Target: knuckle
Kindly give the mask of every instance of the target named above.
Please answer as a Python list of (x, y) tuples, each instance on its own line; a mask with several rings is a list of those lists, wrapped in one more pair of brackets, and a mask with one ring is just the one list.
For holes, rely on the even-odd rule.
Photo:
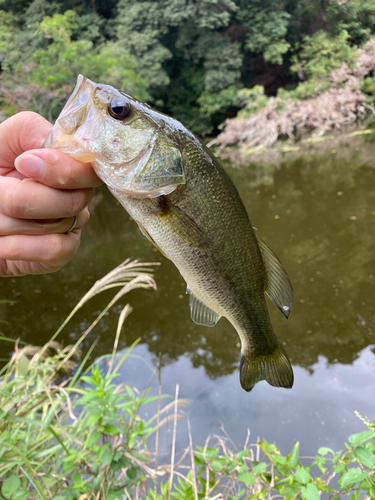
[(43, 261), (56, 263), (60, 262), (63, 252), (63, 246), (62, 235), (55, 233), (57, 234), (49, 234), (45, 239), (45, 253)]
[(20, 184), (18, 184), (13, 188), (6, 190), (2, 197), (3, 199), (2, 206), (3, 204), (3, 211), (5, 215), (16, 218), (21, 218), (24, 214), (25, 204), (24, 197), (20, 195), (20, 190), (19, 188)]
[(0, 252), (2, 256), (9, 259), (14, 260), (22, 259), (23, 255), (22, 250), (20, 239), (16, 237), (12, 236), (6, 236), (1, 239), (2, 244), (0, 248)]
[(54, 174), (56, 180), (61, 188), (74, 187), (77, 183), (76, 175), (73, 167), (70, 161), (66, 161), (64, 162), (58, 154), (54, 152), (51, 154), (51, 158), (49, 162), (50, 165), (53, 166), (56, 173), (58, 172), (58, 175)]
[(73, 215), (77, 214), (83, 210), (85, 208), (86, 204), (86, 198), (85, 194), (83, 190), (75, 190), (68, 193), (67, 192), (68, 204), (69, 214)]
[(46, 253), (44, 261), (55, 267), (61, 267), (73, 257), (78, 249), (80, 237), (74, 237), (73, 233), (67, 234), (52, 234), (48, 236), (48, 250)]
[(88, 208), (86, 208), (82, 211), (83, 225), (84, 225), (88, 222), (91, 216), (89, 211)]

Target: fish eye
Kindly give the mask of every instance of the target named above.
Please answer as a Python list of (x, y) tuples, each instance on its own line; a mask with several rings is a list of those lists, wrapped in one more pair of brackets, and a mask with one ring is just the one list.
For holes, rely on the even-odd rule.
[(121, 97), (114, 97), (108, 104), (108, 111), (111, 117), (112, 117), (117, 120), (122, 120), (124, 119), (130, 114), (131, 108), (130, 104), (125, 98)]

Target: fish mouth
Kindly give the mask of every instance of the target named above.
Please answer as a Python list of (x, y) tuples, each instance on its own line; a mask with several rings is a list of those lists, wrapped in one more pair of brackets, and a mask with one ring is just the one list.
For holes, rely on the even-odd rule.
[(85, 146), (89, 139), (83, 139), (78, 140), (73, 136), (79, 128), (84, 122), (87, 116), (88, 106), (92, 98), (95, 87), (95, 83), (80, 74), (77, 79), (76, 85), (71, 95), (65, 105), (46, 139), (41, 147), (57, 149), (84, 163), (88, 163), (95, 160), (95, 155), (86, 150)]
[[(40, 148), (50, 148), (59, 150), (62, 152), (83, 163), (89, 163), (95, 161), (96, 158), (94, 154), (85, 150), (80, 142), (73, 138), (73, 136), (65, 133), (61, 130), (59, 126), (55, 124), (51, 130), (49, 134)], [(87, 138), (85, 141), (89, 141)]]

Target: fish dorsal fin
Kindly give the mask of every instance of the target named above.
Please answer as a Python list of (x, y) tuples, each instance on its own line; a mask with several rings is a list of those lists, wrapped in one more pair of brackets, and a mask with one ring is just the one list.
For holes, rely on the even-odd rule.
[(188, 287), (186, 292), (190, 294), (189, 301), (191, 316), (191, 318), (196, 324), (211, 327), (215, 326), (221, 316), (204, 304)]
[(266, 244), (257, 234), (258, 242), (266, 272), (266, 289), (265, 291), (272, 302), (276, 305), (286, 318), (288, 318), (294, 299), (294, 295), (291, 283), (288, 276), (279, 259)]

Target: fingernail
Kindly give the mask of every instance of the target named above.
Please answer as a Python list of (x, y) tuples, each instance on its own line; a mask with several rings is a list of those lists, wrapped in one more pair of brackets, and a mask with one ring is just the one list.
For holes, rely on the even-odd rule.
[(39, 178), (43, 176), (45, 169), (45, 163), (42, 159), (37, 156), (30, 154), (25, 153), (16, 158), (15, 163), (15, 167), (19, 172), (28, 177), (35, 178)]

